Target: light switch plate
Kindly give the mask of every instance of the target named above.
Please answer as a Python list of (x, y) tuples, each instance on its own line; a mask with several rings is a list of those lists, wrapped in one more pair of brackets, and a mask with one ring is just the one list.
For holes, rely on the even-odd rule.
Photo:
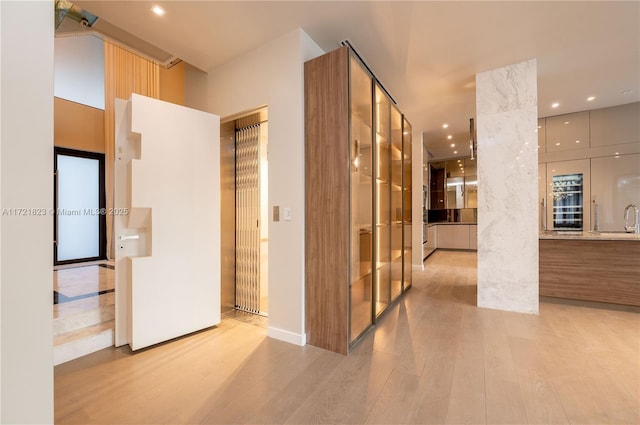
[(287, 221), (291, 221), (292, 219), (292, 217), (291, 208), (287, 207), (286, 206), (283, 210), (283, 220)]

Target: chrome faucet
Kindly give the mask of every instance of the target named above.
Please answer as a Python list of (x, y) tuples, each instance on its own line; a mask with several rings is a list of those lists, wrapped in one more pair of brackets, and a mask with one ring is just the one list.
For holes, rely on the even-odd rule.
[[(625, 231), (632, 233), (640, 233), (640, 209), (634, 204), (629, 204), (624, 211), (625, 227)], [(629, 222), (630, 216), (629, 211), (634, 210), (634, 221), (632, 226)]]

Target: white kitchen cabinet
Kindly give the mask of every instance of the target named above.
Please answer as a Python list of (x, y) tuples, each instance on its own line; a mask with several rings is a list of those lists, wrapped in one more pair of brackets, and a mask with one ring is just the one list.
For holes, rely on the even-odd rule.
[(469, 225), (469, 249), (477, 250), (477, 225)]
[(461, 224), (448, 224), (444, 225), (438, 225), (437, 236), (437, 248), (450, 249), (469, 249), (469, 225)]
[(545, 163), (540, 163), (538, 169), (538, 191), (539, 230), (541, 231), (547, 229), (547, 213), (546, 208), (548, 200), (547, 197), (546, 165)]
[[(586, 159), (577, 160), (552, 162), (546, 164), (546, 178), (547, 184), (546, 188), (547, 212), (547, 230), (591, 230), (591, 194), (590, 189), (591, 185), (590, 160)], [(582, 221), (582, 226), (573, 228), (566, 225), (567, 221), (578, 220), (578, 216)], [(579, 176), (581, 182), (579, 188), (568, 186), (574, 178), (570, 176)], [(563, 190), (554, 194), (554, 181)], [(566, 205), (569, 200), (581, 208), (570, 208)], [(562, 221), (563, 213), (567, 220)], [(568, 211), (575, 212), (569, 216)]]
[(591, 159), (591, 186), (592, 214), (594, 226), (599, 222), (599, 230), (624, 230), (624, 218), (623, 213), (626, 206), (630, 204), (640, 205), (640, 154), (633, 154)]
[(550, 117), (545, 118), (546, 147), (545, 152), (554, 152), (581, 149), (590, 147), (589, 111), (580, 112)]
[(593, 147), (640, 142), (640, 101), (634, 103), (599, 109), (590, 111), (591, 146)]
[(541, 118), (539, 119), (538, 120), (538, 153), (542, 153), (546, 152), (546, 120), (545, 118)]
[(425, 250), (423, 254), (425, 258), (433, 252), (437, 247), (437, 233), (438, 225), (432, 225), (427, 228), (427, 241), (424, 247)]

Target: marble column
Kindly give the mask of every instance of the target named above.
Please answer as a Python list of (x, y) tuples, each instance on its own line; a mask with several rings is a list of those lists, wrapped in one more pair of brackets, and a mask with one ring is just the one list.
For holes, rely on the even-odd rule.
[(537, 125), (537, 82), (536, 59), (527, 61), (476, 74), (478, 213), (478, 306), (488, 308), (538, 314), (538, 211), (537, 202), (538, 180)]

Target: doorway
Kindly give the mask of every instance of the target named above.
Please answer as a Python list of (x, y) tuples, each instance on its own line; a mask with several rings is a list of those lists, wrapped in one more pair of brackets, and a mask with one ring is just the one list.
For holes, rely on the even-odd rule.
[(221, 189), (223, 205), (234, 205), (234, 209), (222, 208), (222, 280), (222, 312), (241, 311), (264, 316), (268, 314), (268, 134), (267, 108), (262, 109), (227, 120), (221, 126)]
[(106, 216), (105, 181), (105, 163), (103, 154), (56, 147), (54, 151), (54, 241), (53, 247), (54, 265), (61, 265), (106, 259)]

